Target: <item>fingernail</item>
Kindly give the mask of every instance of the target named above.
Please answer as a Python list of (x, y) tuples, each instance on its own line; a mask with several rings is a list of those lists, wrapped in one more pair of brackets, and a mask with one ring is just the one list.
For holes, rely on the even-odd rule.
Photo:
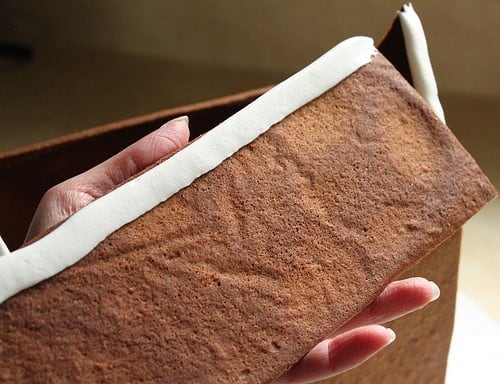
[(396, 340), (396, 333), (390, 328), (386, 328), (386, 330), (389, 336), (389, 340), (387, 344), (390, 344)]
[(431, 299), (430, 301), (432, 302), (436, 300), (440, 297), (440, 290), (437, 284), (431, 281), (429, 281), (430, 287), (431, 285), (432, 292)]
[(174, 120), (168, 121), (171, 122), (175, 122), (182, 121), (186, 123), (187, 124), (189, 124), (189, 117), (186, 115), (184, 115), (179, 117), (172, 119)]
[(189, 120), (188, 116), (180, 116), (168, 121), (162, 125), (159, 129), (159, 130), (167, 132), (170, 132), (175, 131), (175, 132), (184, 130), (184, 127), (177, 124), (176, 123), (180, 122), (184, 122), (188, 125), (189, 124)]

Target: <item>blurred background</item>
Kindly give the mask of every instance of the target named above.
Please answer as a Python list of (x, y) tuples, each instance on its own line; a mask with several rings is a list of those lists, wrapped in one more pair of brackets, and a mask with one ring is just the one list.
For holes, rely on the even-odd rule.
[[(0, 153), (37, 142), (99, 125), (179, 105), (205, 100), (275, 83), (298, 70), (341, 40), (352, 35), (368, 35), (378, 41), (393, 20), (403, 1), (260, 0), (246, 1), (100, 0), (54, 0), (32, 1), (0, 0)], [(413, 4), (423, 22), (449, 126), (473, 155), (500, 190), (500, 108), (499, 37), (500, 27), (500, 0), (491, 0), (434, 2), (415, 0)], [(490, 204), (465, 226), (459, 290), (490, 319), (496, 328), (500, 323), (500, 205), (498, 200)]]

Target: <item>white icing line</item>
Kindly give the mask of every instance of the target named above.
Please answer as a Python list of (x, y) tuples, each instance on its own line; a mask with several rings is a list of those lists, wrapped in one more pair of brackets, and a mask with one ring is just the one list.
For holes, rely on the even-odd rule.
[(4, 255), (9, 254), (10, 252), (6, 244), (3, 240), (1, 236), (0, 237), (0, 257)]
[(83, 208), (43, 238), (0, 258), (0, 303), (19, 292), (52, 276), (79, 261), (110, 234), (153, 208), (215, 167), (238, 150), (252, 141), (287, 116), (333, 87), (361, 67), (369, 63), (377, 52), (372, 39), (365, 37), (355, 37), (344, 41), (302, 70), (269, 91), (169, 159)]
[(438, 96), (438, 89), (430, 59), (425, 35), (422, 24), (411, 4), (403, 5), (403, 11), (398, 13), (402, 28), (406, 49), (408, 59), (414, 87), (429, 104), (440, 119), (445, 122), (444, 112)]

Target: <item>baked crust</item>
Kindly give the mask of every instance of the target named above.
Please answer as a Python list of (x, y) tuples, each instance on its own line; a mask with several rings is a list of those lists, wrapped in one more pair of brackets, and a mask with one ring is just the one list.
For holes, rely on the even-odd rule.
[(0, 306), (1, 378), (18, 382), (65, 380), (80, 382), (155, 381), (159, 382), (262, 383), (275, 379), (333, 329), (337, 328), (371, 302), (390, 281), (416, 263), (455, 232), (462, 224), (496, 194), (492, 186), (466, 151), (417, 93), (380, 54), (369, 64), (314, 101), (301, 108), (246, 147), (164, 203), (108, 237), (79, 263), (50, 279), (11, 298)]

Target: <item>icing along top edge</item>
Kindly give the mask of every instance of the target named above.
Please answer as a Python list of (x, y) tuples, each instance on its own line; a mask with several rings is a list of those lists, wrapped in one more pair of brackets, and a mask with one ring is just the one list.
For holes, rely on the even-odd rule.
[(59, 226), (38, 241), (0, 257), (0, 303), (19, 292), (56, 274), (77, 262), (94, 249), (101, 241), (124, 225), (136, 219), (190, 184), (198, 177), (210, 171), (241, 148), (250, 143), (276, 123), (325, 92), (371, 61), (377, 51), (370, 37), (353, 37), (340, 43), (311, 64), (276, 86), (195, 141), (168, 159), (78, 211)]

